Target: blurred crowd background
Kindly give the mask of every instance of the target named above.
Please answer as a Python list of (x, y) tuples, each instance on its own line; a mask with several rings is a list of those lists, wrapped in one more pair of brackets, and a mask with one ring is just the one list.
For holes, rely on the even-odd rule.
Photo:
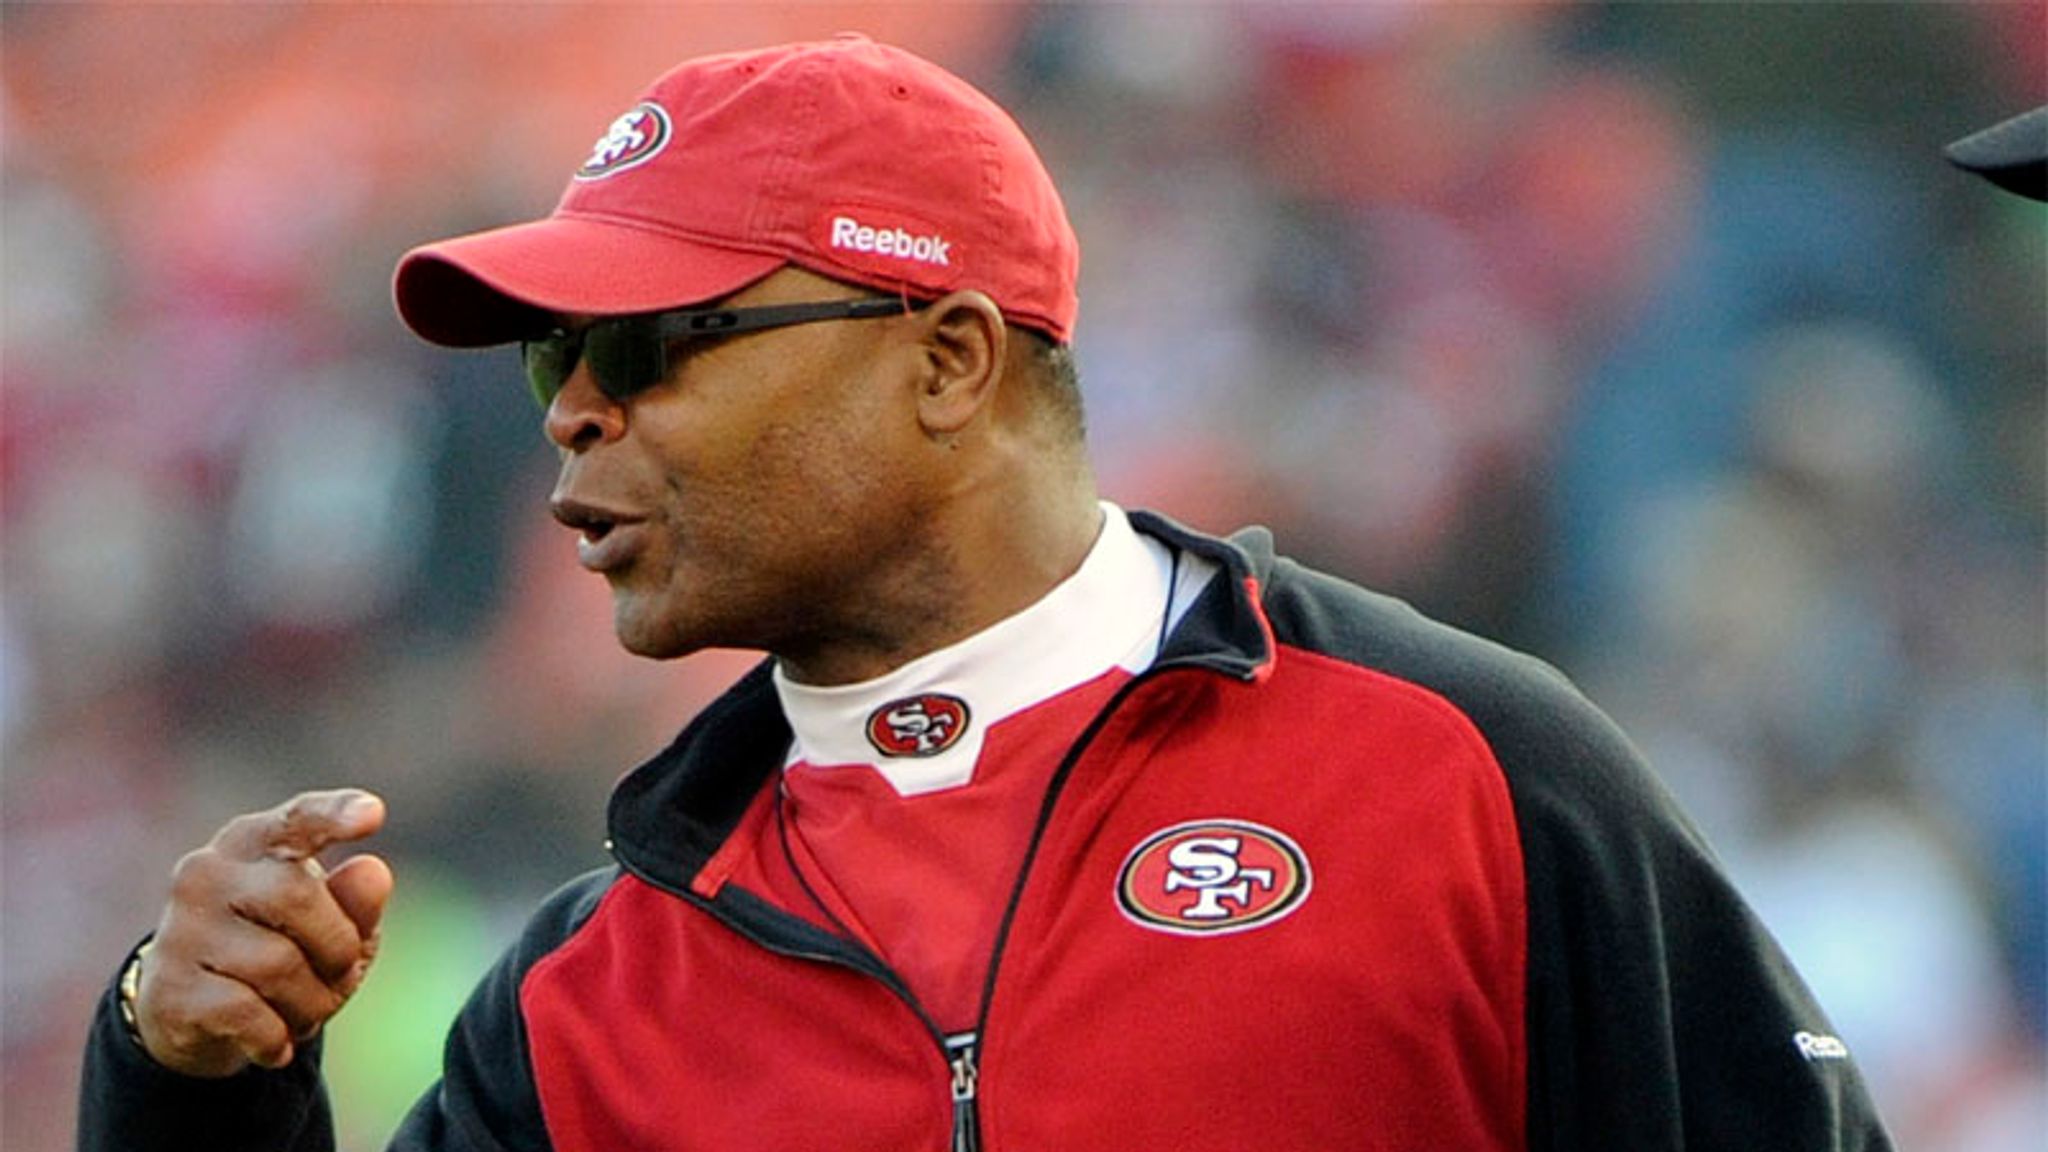
[(2048, 212), (1948, 167), (1940, 145), (2048, 98), (2048, 5), (1964, 4), (729, 5), (7, 5), (0, 9), (4, 328), (0, 528), (0, 927), (0, 1143), (12, 1152), (69, 1148), (79, 1049), (91, 1006), (129, 945), (153, 924), (173, 862), (228, 817), (312, 786), (367, 785), (391, 801), (383, 851), (401, 877), (380, 969), (329, 1039), (346, 1150), (376, 1149), (433, 1072), (447, 1018), (539, 895), (603, 857), (605, 794), (755, 656), (723, 653), (657, 666), (614, 648), (606, 594), (543, 511), (553, 465), (510, 353), (442, 354), (406, 337), (387, 301), (393, 260), (412, 243), (544, 213), (593, 141), (653, 76), (684, 56), (857, 28), (929, 54), (996, 94), (1040, 143), (1084, 242), (1079, 358), (1106, 492), (1211, 529), (1267, 522), (1286, 550), (1559, 663), (1638, 738), (1820, 993), (1902, 1143), (1921, 1152), (2012, 1152), (2048, 1132), (2044, 501)]

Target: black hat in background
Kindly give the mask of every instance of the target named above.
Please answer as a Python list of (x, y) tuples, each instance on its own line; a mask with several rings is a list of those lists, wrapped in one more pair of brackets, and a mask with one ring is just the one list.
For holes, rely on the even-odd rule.
[(2001, 187), (2031, 199), (2048, 201), (2048, 105), (2011, 118), (1956, 141), (1945, 148), (1945, 155), (1957, 166), (1977, 173)]

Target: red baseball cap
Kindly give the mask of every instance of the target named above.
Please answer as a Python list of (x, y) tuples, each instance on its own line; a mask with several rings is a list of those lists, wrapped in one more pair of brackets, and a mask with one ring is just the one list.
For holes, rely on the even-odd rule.
[(965, 287), (985, 291), (1011, 321), (1068, 341), (1077, 311), (1078, 244), (1052, 180), (1018, 124), (986, 95), (941, 68), (907, 52), (851, 33), (834, 39), (689, 60), (664, 75), (603, 134), (549, 217), (416, 247), (398, 263), (393, 289), (400, 318), (421, 338), (449, 347), (479, 347), (515, 341), (545, 331), (556, 314), (618, 315), (685, 307), (718, 299), (790, 263), (841, 281), (927, 298)]

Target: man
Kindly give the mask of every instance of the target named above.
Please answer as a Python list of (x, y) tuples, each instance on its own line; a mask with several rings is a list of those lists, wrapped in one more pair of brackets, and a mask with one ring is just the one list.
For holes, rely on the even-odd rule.
[[(1873, 1149), (1890, 1147), (1842, 1041), (1624, 738), (1552, 670), (1279, 557), (1258, 529), (1221, 541), (1096, 500), (1070, 358), (1079, 250), (1049, 176), (1010, 117), (961, 81), (906, 53), (852, 37), (685, 62), (610, 126), (549, 219), (418, 248), (397, 269), (398, 310), (423, 338), (458, 347), (518, 341), (563, 464), (552, 508), (612, 590), (619, 641), (652, 658), (736, 645), (773, 654), (615, 791), (608, 817), (616, 866), (572, 882), (541, 908), (453, 1025), (443, 1074), (396, 1135), (397, 1149)], [(332, 1146), (315, 1037), (364, 977), (393, 877), (373, 856), (322, 873), (313, 853), (375, 832), (382, 802), (344, 789), (241, 818), (179, 864), (159, 929), (108, 991), (86, 1058), (85, 1147), (315, 1150)]]
[(1957, 166), (1976, 173), (2000, 187), (2027, 198), (2048, 201), (2048, 104), (2008, 118), (1947, 145), (1945, 155)]

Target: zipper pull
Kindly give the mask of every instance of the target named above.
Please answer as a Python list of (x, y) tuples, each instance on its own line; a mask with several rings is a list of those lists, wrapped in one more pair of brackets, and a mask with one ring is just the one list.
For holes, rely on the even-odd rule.
[(976, 1061), (978, 1033), (968, 1032), (945, 1037), (944, 1042), (952, 1074), (951, 1095), (953, 1102), (953, 1121), (952, 1152), (980, 1152), (980, 1138), (977, 1103), (978, 1069)]

